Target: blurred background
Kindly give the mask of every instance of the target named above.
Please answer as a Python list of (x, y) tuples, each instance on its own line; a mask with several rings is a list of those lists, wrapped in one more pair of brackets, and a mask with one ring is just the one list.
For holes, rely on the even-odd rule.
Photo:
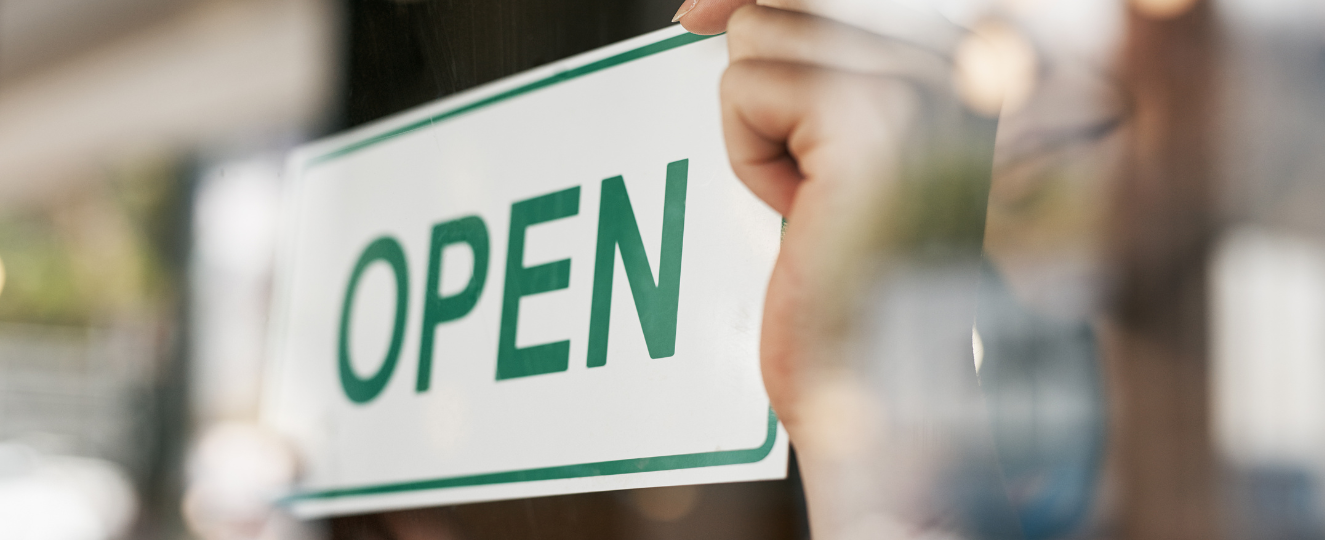
[(189, 538), (180, 503), (186, 481), (189, 449), (218, 422), (255, 420), (270, 267), (282, 151), (334, 126), (343, 39), (339, 5), (321, 1), (69, 0), (6, 0), (0, 3), (0, 509), (0, 538), (29, 539)]
[[(0, 0), (0, 538), (14, 539), (807, 538), (805, 506), (795, 467), (787, 481), (603, 493), (347, 517), (323, 523), (295, 523), (267, 505), (298, 472), (279, 440), (257, 427), (269, 292), (281, 204), (283, 154), (296, 145), (495, 79), (668, 25), (677, 2), (655, 0)], [(1325, 76), (1325, 1), (1302, 0), (906, 0), (936, 10), (995, 45), (976, 70), (1005, 88), (989, 202), (973, 349), (1005, 486), (1025, 538), (1211, 539), (1215, 538), (1325, 539)]]

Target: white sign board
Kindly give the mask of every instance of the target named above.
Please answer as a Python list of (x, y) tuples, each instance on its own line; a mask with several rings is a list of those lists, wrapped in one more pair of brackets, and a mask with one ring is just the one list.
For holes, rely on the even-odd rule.
[(785, 474), (788, 445), (761, 384), (757, 347), (763, 297), (780, 238), (780, 218), (750, 194), (729, 169), (720, 126), (718, 83), (727, 62), (725, 38), (696, 37), (675, 27), (570, 59), (425, 106), (299, 149), (290, 158), (291, 195), (280, 256), (264, 419), (298, 448), (304, 473), (297, 491), (284, 499), (298, 515), (311, 516), (638, 487), (782, 478)]

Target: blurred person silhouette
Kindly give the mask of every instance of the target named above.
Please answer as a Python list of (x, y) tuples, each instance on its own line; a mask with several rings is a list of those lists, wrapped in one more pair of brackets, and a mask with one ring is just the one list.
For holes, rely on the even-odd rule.
[[(728, 33), (732, 63), (722, 83), (724, 127), (733, 169), (754, 193), (787, 218), (785, 239), (768, 291), (761, 345), (762, 371), (771, 400), (797, 448), (816, 538), (1045, 537), (1054, 533), (1027, 527), (1026, 512), (1009, 502), (1002, 472), (1019, 468), (1000, 469), (974, 367), (961, 352), (962, 328), (975, 320), (980, 245), (998, 104), (1014, 98), (1012, 85), (985, 85), (978, 58), (998, 55), (996, 35), (972, 36), (896, 2), (885, 16), (863, 13), (861, 3), (729, 0), (687, 0), (677, 19), (694, 33)], [(1092, 313), (1111, 390), (1109, 454), (1113, 495), (1108, 526), (1119, 536), (1138, 539), (1213, 538), (1221, 531), (1215, 451), (1211, 446), (1207, 347), (1206, 268), (1218, 222), (1218, 38), (1213, 3), (1200, 0), (1138, 0), (1128, 3), (1118, 69), (1128, 127), (1107, 169), (1113, 176), (1094, 205), (1108, 295)], [(1057, 369), (1087, 393), (1104, 393), (1092, 379), (1094, 336), (1084, 321), (1058, 333), (1081, 335), (1060, 351)], [(1103, 445), (1102, 409), (1082, 414), (1083, 459), (1059, 479), (1088, 494)], [(1015, 327), (1035, 320), (1012, 309), (999, 314), (991, 326)], [(1066, 517), (1089, 505), (1077, 497)], [(994, 297), (980, 309), (1008, 302)]]

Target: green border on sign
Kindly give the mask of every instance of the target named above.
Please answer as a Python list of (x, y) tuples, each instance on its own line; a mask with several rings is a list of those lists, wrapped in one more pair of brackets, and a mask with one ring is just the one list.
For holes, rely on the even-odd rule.
[[(639, 473), (755, 463), (764, 459), (772, 451), (777, 435), (777, 418), (770, 406), (765, 440), (755, 448), (628, 459), (449, 477), (364, 486), (328, 489), (296, 493), (281, 499), (282, 503), (426, 490)], [(312, 158), (303, 165), (305, 169), (328, 162), (387, 140), (490, 105), (582, 76), (712, 37), (686, 33), (643, 46), (577, 67), (428, 117), (381, 134), (375, 135)]]
[(304, 501), (414, 491), (479, 486), (486, 485), (603, 476), (755, 463), (762, 460), (772, 451), (776, 438), (777, 419), (770, 407), (765, 441), (756, 448), (607, 461), (502, 472), (469, 475), (356, 487), (332, 489), (294, 494), (283, 499), (286, 503)]
[(309, 168), (341, 157), (376, 144), (445, 120), (515, 97), (564, 82), (589, 74), (692, 43), (715, 37), (685, 33), (618, 54), (552, 75), (548, 77), (428, 117), (378, 135), (372, 136), (310, 159), (303, 166)]

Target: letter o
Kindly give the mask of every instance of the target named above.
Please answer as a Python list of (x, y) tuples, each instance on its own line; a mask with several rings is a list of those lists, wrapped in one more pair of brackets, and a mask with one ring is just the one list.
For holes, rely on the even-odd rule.
[[(361, 404), (372, 400), (384, 389), (396, 366), (403, 342), (408, 304), (408, 278), (405, 254), (399, 242), (387, 235), (373, 241), (364, 251), (358, 260), (350, 278), (344, 300), (340, 324), (339, 341), (339, 371), (341, 384), (347, 396), (352, 402)], [(396, 307), (393, 334), (386, 358), (376, 374), (366, 379), (361, 379), (353, 370), (350, 359), (349, 344), (349, 328), (355, 293), (362, 274), (372, 263), (380, 260), (389, 264), (396, 278)]]

